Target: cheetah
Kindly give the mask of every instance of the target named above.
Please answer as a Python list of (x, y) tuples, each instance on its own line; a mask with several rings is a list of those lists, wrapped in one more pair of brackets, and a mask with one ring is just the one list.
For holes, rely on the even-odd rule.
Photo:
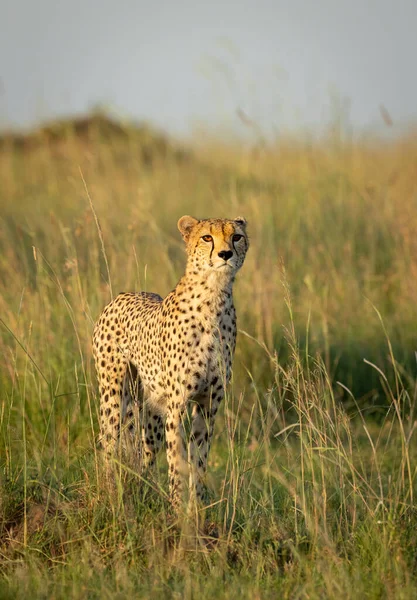
[[(138, 457), (140, 471), (153, 465), (165, 438), (168, 467), (170, 501), (176, 510), (184, 500), (188, 478), (189, 491), (199, 504), (203, 501), (205, 490), (204, 481), (216, 414), (225, 393), (225, 387), (230, 379), (236, 340), (236, 314), (233, 302), (232, 289), (236, 274), (243, 264), (249, 245), (245, 219), (198, 219), (184, 215), (178, 222), (178, 227), (186, 246), (187, 260), (185, 273), (176, 286), (164, 299), (153, 293), (121, 293), (105, 307), (94, 328), (93, 348), (100, 393), (101, 442), (107, 464), (114, 452), (122, 433), (128, 431)], [(184, 418), (190, 408), (191, 416), (189, 442), (185, 443)]]

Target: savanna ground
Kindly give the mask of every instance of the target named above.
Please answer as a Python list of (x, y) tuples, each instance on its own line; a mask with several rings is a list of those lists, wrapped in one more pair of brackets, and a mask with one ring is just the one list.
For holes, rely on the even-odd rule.
[[(4, 136), (0, 142), (0, 598), (9, 598), (383, 598), (411, 598), (417, 596), (416, 419), (417, 247), (417, 136), (387, 142), (368, 139), (352, 142), (330, 135), (320, 141), (290, 139), (256, 147), (207, 140), (187, 152), (147, 129), (116, 125), (100, 116), (61, 123), (26, 136)], [(212, 501), (204, 533), (198, 535), (185, 523), (173, 523), (166, 497), (166, 463), (162, 455), (154, 477), (142, 481), (120, 463), (117, 494), (108, 495), (99, 467), (97, 414), (98, 395), (91, 357), (91, 325), (113, 293), (146, 289), (163, 295), (173, 288), (184, 268), (185, 256), (176, 223), (181, 214), (248, 218), (252, 246), (235, 286), (239, 333), (232, 384), (217, 422), (208, 478)]]

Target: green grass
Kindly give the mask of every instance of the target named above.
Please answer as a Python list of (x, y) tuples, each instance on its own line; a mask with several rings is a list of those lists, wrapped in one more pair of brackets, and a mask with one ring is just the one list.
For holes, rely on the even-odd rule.
[[(257, 149), (206, 139), (187, 152), (148, 129), (111, 123), (101, 117), (59, 123), (26, 137), (7, 135), (0, 140), (0, 589), (0, 598), (230, 598), (414, 598), (417, 592), (416, 428), (417, 218), (417, 137), (384, 143), (368, 140), (345, 143), (330, 137), (319, 142), (291, 139)], [(217, 421), (208, 474), (211, 502), (200, 533), (186, 518), (174, 522), (166, 498), (166, 463), (162, 455), (155, 474), (144, 482), (121, 464), (117, 488), (111, 495), (103, 484), (96, 446), (98, 395), (91, 357), (92, 324), (113, 293), (146, 289), (166, 295), (183, 272), (185, 257), (176, 222), (181, 215), (234, 217), (242, 213), (248, 220), (252, 246), (235, 286), (239, 333), (232, 384)]]

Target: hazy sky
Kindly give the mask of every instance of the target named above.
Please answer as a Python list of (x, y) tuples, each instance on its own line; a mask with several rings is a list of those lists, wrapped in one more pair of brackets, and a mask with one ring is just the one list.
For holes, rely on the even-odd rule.
[(0, 0), (0, 126), (16, 124), (25, 126), (55, 115), (79, 112), (98, 104), (112, 106), (120, 115), (149, 120), (174, 132), (187, 133), (195, 123), (242, 128), (235, 111), (239, 107), (266, 132), (305, 125), (316, 127), (330, 120), (332, 103), (347, 97), (351, 100), (350, 117), (355, 129), (381, 127), (380, 104), (385, 106), (397, 127), (410, 121), (417, 121), (417, 0), (222, 0), (171, 0)]

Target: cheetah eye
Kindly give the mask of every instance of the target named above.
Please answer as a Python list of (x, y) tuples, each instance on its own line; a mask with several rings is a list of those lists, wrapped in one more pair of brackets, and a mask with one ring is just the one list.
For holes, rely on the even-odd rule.
[(232, 237), (233, 242), (236, 242), (240, 240), (243, 236), (239, 234), (237, 234), (233, 235), (233, 239)]
[(212, 242), (213, 240), (212, 236), (208, 235), (204, 235), (206, 236), (202, 236), (202, 239), (206, 242)]

